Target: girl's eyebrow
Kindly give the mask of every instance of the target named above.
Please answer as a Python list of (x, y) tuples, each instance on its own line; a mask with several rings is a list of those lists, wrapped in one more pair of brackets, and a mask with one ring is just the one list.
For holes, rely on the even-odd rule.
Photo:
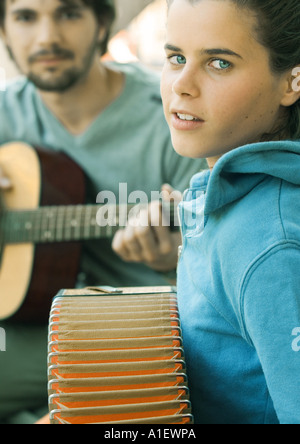
[(167, 50), (177, 52), (182, 52), (182, 50), (180, 48), (167, 43), (164, 47), (166, 51)]
[[(242, 56), (235, 52), (231, 50), (222, 48), (212, 48), (210, 49), (204, 49), (200, 51), (200, 55), (210, 55), (214, 56), (221, 55), (225, 55), (234, 56), (239, 58), (242, 59)], [(165, 46), (165, 50), (167, 50), (177, 52), (183, 52), (181, 48), (175, 46), (167, 43)]]
[(202, 54), (213, 55), (225, 55), (234, 56), (239, 58), (242, 59), (243, 57), (237, 53), (231, 50), (222, 48), (214, 48), (210, 49), (205, 49), (199, 52)]

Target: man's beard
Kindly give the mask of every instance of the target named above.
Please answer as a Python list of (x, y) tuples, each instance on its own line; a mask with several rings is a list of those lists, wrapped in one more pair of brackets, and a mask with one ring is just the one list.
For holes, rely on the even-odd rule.
[[(76, 68), (76, 67), (67, 69), (58, 77), (55, 76), (56, 68), (48, 67), (48, 73), (53, 73), (53, 76), (49, 75), (47, 79), (29, 70), (29, 72), (25, 74), (29, 81), (31, 81), (36, 87), (38, 89), (45, 92), (53, 92), (62, 93), (67, 91), (86, 77), (90, 70), (95, 56), (99, 49), (98, 41), (94, 41), (82, 61), (81, 67)], [(64, 59), (74, 60), (75, 56), (73, 52), (59, 48), (56, 44), (51, 49), (42, 51), (30, 57), (28, 61), (30, 65), (40, 58), (43, 57), (60, 57)], [(21, 71), (22, 71), (16, 60), (10, 47), (8, 45), (7, 49), (10, 55)]]
[[(80, 70), (78, 69), (72, 68), (68, 70), (65, 70), (61, 76), (57, 78), (53, 78), (53, 80), (49, 79), (43, 79), (42, 76), (37, 75), (30, 71), (27, 76), (28, 80), (34, 84), (39, 91), (49, 92), (64, 93), (70, 89), (76, 84), (85, 76), (89, 69), (88, 68)], [(47, 70), (51, 73), (51, 68)], [(55, 73), (55, 70), (52, 72)]]

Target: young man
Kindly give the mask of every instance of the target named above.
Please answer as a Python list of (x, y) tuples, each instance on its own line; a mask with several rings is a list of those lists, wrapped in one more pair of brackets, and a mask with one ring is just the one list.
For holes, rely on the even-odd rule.
[[(186, 160), (175, 154), (171, 148), (167, 125), (164, 120), (161, 104), (158, 79), (138, 66), (122, 66), (115, 64), (102, 64), (99, 56), (105, 52), (110, 27), (114, 17), (114, 9), (111, 0), (0, 0), (2, 36), (12, 57), (25, 77), (11, 84), (0, 97), (0, 143), (19, 141), (66, 153), (83, 169), (92, 186), (88, 200), (96, 204), (96, 196), (100, 191), (109, 190), (118, 198), (119, 184), (126, 183), (128, 194), (140, 189), (150, 197), (152, 191), (160, 191), (162, 184), (169, 183), (176, 189), (183, 191), (194, 173), (205, 167), (205, 163)], [(163, 273), (175, 269), (180, 235), (171, 233), (165, 226), (137, 228), (130, 227), (117, 233), (112, 246), (111, 241), (88, 242), (84, 244), (78, 285), (110, 285), (114, 286), (139, 285), (160, 285), (166, 283)], [(8, 320), (0, 326), (6, 330), (7, 351), (1, 355), (0, 376), (0, 420), (11, 417), (23, 410), (32, 410), (47, 404), (45, 359), (47, 334), (46, 327), (13, 326)], [(2, 172), (0, 183), (4, 189), (13, 185)], [(21, 418), (17, 416), (9, 421), (22, 422)], [(27, 417), (30, 423), (35, 416)]]

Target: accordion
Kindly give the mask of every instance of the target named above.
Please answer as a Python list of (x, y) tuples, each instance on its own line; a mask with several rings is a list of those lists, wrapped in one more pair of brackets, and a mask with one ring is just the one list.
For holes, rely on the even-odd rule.
[(109, 287), (78, 290), (62, 290), (53, 301), (50, 315), (48, 364), (50, 424), (193, 424), (191, 409), (178, 310), (176, 289), (172, 287), (130, 288), (113, 289)]

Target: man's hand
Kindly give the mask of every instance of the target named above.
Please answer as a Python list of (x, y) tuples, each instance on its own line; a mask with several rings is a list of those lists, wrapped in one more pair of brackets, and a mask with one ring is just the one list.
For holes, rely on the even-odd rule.
[[(128, 226), (124, 229), (117, 232), (114, 238), (112, 246), (114, 251), (125, 261), (130, 262), (143, 263), (155, 270), (161, 272), (167, 272), (176, 268), (178, 257), (178, 248), (181, 243), (181, 236), (180, 232), (171, 232), (166, 216), (163, 212), (161, 202), (152, 202), (146, 209), (141, 209), (137, 215), (128, 221)], [(163, 185), (162, 190), (163, 200), (166, 202), (174, 201), (175, 206), (181, 201), (182, 196), (180, 192), (174, 190), (168, 185)]]

